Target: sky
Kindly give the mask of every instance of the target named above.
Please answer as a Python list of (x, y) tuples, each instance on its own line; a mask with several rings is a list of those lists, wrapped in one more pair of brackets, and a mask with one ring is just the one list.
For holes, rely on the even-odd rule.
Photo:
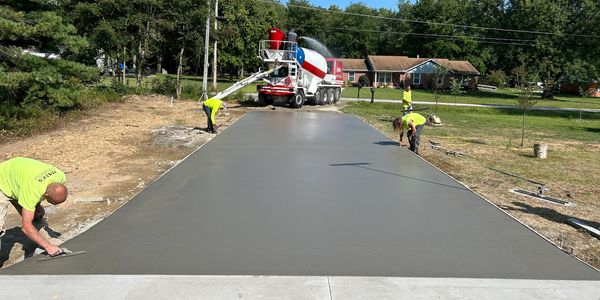
[(370, 0), (366, 1), (354, 0), (309, 0), (309, 2), (316, 6), (319, 6), (324, 8), (328, 8), (332, 5), (336, 5), (342, 9), (349, 5), (349, 4), (354, 3), (361, 2), (366, 5), (373, 8), (387, 8), (393, 10), (397, 10), (397, 6), (398, 0)]

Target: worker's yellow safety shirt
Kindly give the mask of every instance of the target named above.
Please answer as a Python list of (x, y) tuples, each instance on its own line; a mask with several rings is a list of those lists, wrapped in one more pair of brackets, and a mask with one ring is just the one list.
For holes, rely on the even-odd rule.
[(412, 119), (412, 123), (415, 127), (426, 123), (426, 118), (420, 114), (416, 113), (412, 112), (414, 113), (409, 113), (402, 117), (403, 128), (408, 129), (406, 130), (410, 129), (409, 124)]
[(406, 89), (403, 93), (403, 95), (402, 102), (403, 100), (403, 105), (405, 108), (409, 107), (412, 103), (412, 91), (406, 91)]
[(0, 163), (0, 191), (9, 198), (14, 199), (25, 209), (34, 213), (36, 205), (42, 201), (48, 185), (52, 183), (59, 183), (64, 184), (66, 180), (65, 174), (60, 170), (53, 166), (33, 159), (20, 157), (16, 157)]
[(223, 103), (222, 100), (211, 98), (204, 101), (204, 105), (210, 108), (211, 108), (211, 114), (210, 118), (213, 125), (215, 125), (216, 124), (215, 119), (216, 113), (217, 113), (219, 109), (223, 107)]

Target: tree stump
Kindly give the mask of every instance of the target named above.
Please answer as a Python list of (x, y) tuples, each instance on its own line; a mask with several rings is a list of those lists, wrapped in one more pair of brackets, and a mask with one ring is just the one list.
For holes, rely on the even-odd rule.
[(534, 155), (536, 158), (540, 158), (543, 159), (547, 158), (547, 154), (548, 146), (549, 145), (541, 143), (537, 143), (535, 144), (534, 145)]

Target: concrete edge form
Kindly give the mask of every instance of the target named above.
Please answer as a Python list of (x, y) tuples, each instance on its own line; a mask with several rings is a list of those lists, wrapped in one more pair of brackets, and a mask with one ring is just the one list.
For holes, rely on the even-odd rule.
[[(475, 194), (500, 211), (526, 228), (530, 230), (545, 240), (549, 243), (562, 251), (563, 250), (558, 245), (540, 233), (531, 227), (513, 216), (485, 197), (479, 193), (473, 190), (468, 186), (464, 183), (458, 180), (449, 174), (432, 163), (428, 161), (420, 156), (415, 154), (403, 147), (402, 146), (402, 150), (409, 152), (417, 157), (429, 165), (447, 176), (470, 191)], [(600, 273), (600, 270), (594, 267), (594, 266), (570, 253), (563, 251), (565, 253)], [(375, 130), (379, 132), (383, 135), (389, 139), (389, 137), (383, 132), (365, 120), (353, 114), (351, 115), (367, 124)], [(393, 138), (389, 140), (394, 141)]]
[(0, 276), (0, 286), (12, 288), (3, 290), (2, 295), (12, 299), (84, 299), (140, 299), (144, 298), (159, 299), (322, 299), (326, 300), (339, 299), (575, 299), (596, 299), (600, 293), (600, 281), (526, 280), (497, 279), (445, 278), (378, 277), (276, 276), (217, 276), (147, 275), (28, 275), (26, 276)]

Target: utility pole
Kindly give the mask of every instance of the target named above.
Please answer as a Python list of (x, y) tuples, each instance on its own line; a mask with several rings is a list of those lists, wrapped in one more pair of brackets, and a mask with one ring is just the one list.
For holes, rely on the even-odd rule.
[[(213, 77), (212, 90), (217, 93), (217, 41), (218, 40), (214, 39), (213, 58)], [(215, 34), (217, 30), (217, 20), (218, 14), (219, 0), (216, 0), (215, 9), (215, 15), (214, 24)]]
[(205, 100), (208, 99), (207, 86), (208, 82), (207, 81), (208, 74), (209, 54), (208, 55), (209, 47), (210, 22), (210, 0), (207, 0), (208, 9), (207, 14), (206, 22), (205, 43), (204, 64), (203, 75), (202, 88), (200, 98), (201, 100)]

